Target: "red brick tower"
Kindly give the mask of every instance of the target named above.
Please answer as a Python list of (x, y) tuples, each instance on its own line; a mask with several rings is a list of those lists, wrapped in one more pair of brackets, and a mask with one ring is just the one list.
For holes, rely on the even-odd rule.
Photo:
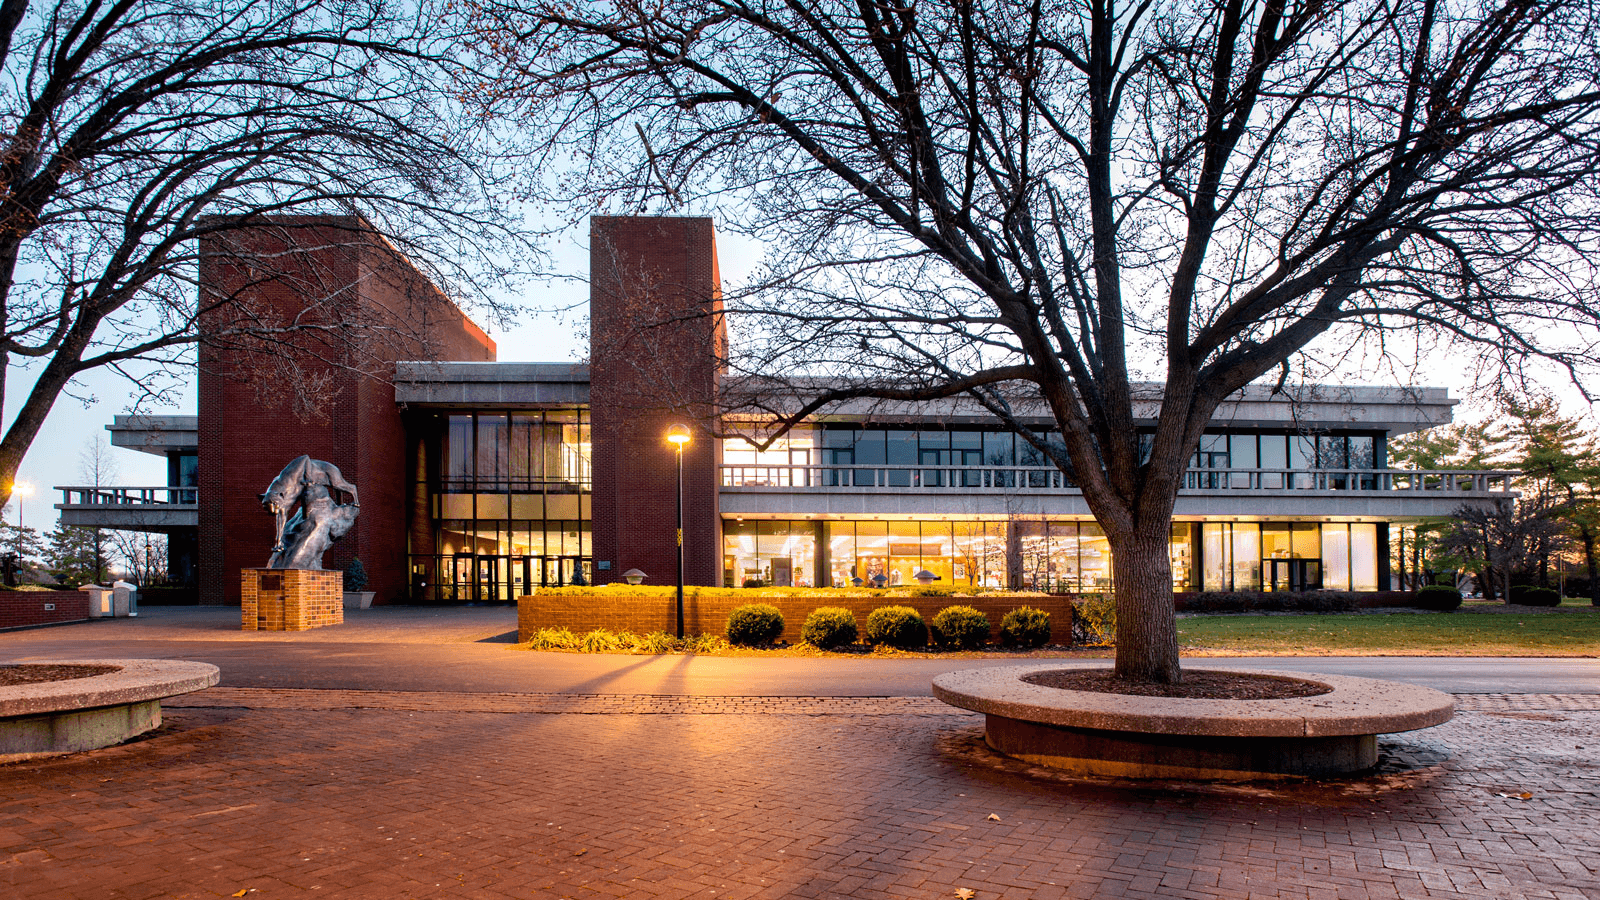
[(675, 522), (677, 480), (675, 450), (666, 440), (667, 427), (678, 422), (691, 426), (693, 438), (684, 453), (685, 583), (697, 585), (721, 584), (721, 533), (717, 501), (720, 445), (711, 435), (718, 378), (724, 369), (727, 343), (712, 219), (695, 217), (595, 217), (591, 223), (591, 392), (595, 584), (617, 581), (630, 568), (645, 570), (654, 585), (673, 585), (676, 574)]
[[(392, 246), (356, 217), (300, 217), (275, 220), (201, 241), (202, 329), (209, 337), (199, 348), (199, 576), (202, 604), (239, 604), (239, 570), (264, 566), (272, 547), (274, 520), (261, 507), (257, 497), (288, 462), (302, 453), (335, 464), (360, 490), (361, 511), (354, 530), (325, 554), (324, 567), (342, 570), (354, 556), (361, 559), (378, 603), (402, 601), (406, 595), (407, 503), (415, 479), (406, 459), (408, 442), (391, 381), (394, 361), (404, 359), (495, 360), (495, 344)], [(274, 339), (228, 336), (235, 327), (261, 328), (307, 326)]]

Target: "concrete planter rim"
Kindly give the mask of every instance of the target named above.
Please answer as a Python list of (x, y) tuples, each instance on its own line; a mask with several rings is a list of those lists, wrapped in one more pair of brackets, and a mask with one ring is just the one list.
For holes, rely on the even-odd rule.
[(200, 690), (218, 684), (221, 670), (211, 664), (180, 660), (126, 659), (67, 659), (24, 663), (51, 665), (110, 665), (119, 667), (118, 671), (76, 679), (5, 686), (0, 686), (0, 718), (10, 718), (73, 710), (99, 708), (155, 700)]
[(1057, 662), (963, 670), (938, 675), (932, 682), (935, 697), (954, 706), (994, 716), (1063, 727), (1117, 732), (1205, 737), (1327, 737), (1405, 732), (1441, 724), (1453, 717), (1454, 701), (1448, 694), (1420, 686), (1364, 678), (1264, 669), (1190, 669), (1235, 674), (1254, 674), (1321, 683), (1334, 689), (1327, 694), (1275, 700), (1221, 700), (1150, 697), (1068, 690), (1027, 683), (1020, 678), (1036, 672), (1102, 669)]

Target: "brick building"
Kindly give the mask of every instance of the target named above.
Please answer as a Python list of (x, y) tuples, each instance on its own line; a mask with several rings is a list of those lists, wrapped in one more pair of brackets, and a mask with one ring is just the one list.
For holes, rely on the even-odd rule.
[[(495, 360), (496, 345), (397, 250), (357, 218), (327, 218), (273, 222), (202, 243), (200, 276), (204, 329), (214, 336), (200, 345), (198, 407), (198, 579), (201, 603), (239, 604), (239, 569), (263, 566), (273, 542), (274, 523), (256, 499), (288, 461), (304, 453), (332, 463), (360, 489), (361, 513), (352, 532), (330, 550), (324, 566), (340, 568), (358, 556), (371, 576), (370, 589), (389, 599), (404, 596), (408, 543), (404, 525), (411, 497), (405, 424), (388, 377), (396, 361), (410, 359)], [(225, 337), (240, 324), (290, 329), (282, 340)]]
[[(664, 434), (672, 423), (690, 425), (693, 438), (683, 452), (686, 580), (691, 584), (764, 585), (895, 584), (925, 573), (945, 584), (1095, 590), (1110, 585), (1110, 551), (1077, 489), (1028, 445), (958, 400), (897, 409), (844, 404), (806, 422), (765, 451), (710, 434), (727, 351), (713, 224), (702, 217), (596, 217), (591, 224), (591, 328), (589, 365), (495, 362), (495, 345), (386, 242), (355, 220), (294, 220), (264, 226), (242, 245), (208, 247), (200, 276), (213, 334), (226, 335), (230, 317), (324, 323), (341, 338), (382, 332), (388, 339), (323, 340), (314, 331), (280, 344), (210, 341), (201, 353), (199, 418), (192, 421), (190, 483), (133, 503), (176, 510), (186, 501), (197, 526), (202, 602), (237, 603), (238, 571), (265, 563), (273, 525), (255, 499), (285, 463), (302, 452), (335, 463), (362, 491), (357, 529), (327, 554), (329, 569), (360, 556), (381, 603), (508, 602), (540, 585), (611, 581), (638, 567), (657, 585), (674, 580), (677, 459)], [(1175, 589), (1380, 589), (1388, 586), (1388, 531), (1393, 525), (1447, 515), (1461, 504), (1509, 498), (1508, 473), (1421, 473), (1387, 468), (1389, 438), (1449, 421), (1454, 402), (1440, 389), (1322, 386), (1289, 397), (1251, 388), (1230, 399), (1203, 441), (1178, 500), (1171, 544)], [(63, 505), (84, 521), (110, 512), (69, 495)], [(288, 376), (319, 386), (314, 398), (273, 389)], [(119, 418), (123, 447), (136, 445), (140, 423)], [(269, 273), (252, 262), (265, 256), (278, 261)]]

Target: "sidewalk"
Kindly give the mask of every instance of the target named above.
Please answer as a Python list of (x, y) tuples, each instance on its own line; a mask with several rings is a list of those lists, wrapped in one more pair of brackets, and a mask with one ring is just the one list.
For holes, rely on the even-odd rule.
[[(1600, 898), (1600, 768), (1600, 693), (1462, 694), (1457, 719), (1441, 727), (1381, 740), (1383, 768), (1373, 777), (1316, 783), (1216, 786), (1073, 780), (997, 756), (982, 743), (982, 719), (921, 696), (772, 696), (628, 691), (609, 681), (582, 690), (289, 688), (227, 684), (168, 702), (165, 726), (142, 741), (72, 757), (0, 768), (0, 898), (331, 897), (953, 898), (960, 887), (994, 898)], [(454, 640), (496, 628), (491, 609), (451, 619), (440, 632), (394, 617), (376, 630), (412, 628), (410, 640)], [(292, 658), (334, 683), (353, 644), (311, 641)], [(171, 630), (171, 639), (127, 641), (128, 655), (163, 655), (189, 644), (179, 617), (149, 627)], [(473, 660), (490, 653), (539, 658), (474, 642)], [(398, 674), (385, 684), (427, 683), (427, 671)]]

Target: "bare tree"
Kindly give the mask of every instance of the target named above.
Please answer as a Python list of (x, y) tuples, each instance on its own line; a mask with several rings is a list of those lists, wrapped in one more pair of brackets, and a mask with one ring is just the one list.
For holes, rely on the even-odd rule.
[[(82, 484), (97, 487), (114, 485), (121, 474), (119, 464), (112, 454), (110, 445), (103, 437), (97, 436), (90, 440), (79, 454), (79, 475)], [(112, 543), (112, 533), (98, 527), (84, 529), (84, 541), (88, 546), (91, 555), (90, 580), (92, 584), (105, 584), (109, 551)]]
[(133, 583), (142, 587), (163, 584), (167, 582), (168, 536), (162, 533), (121, 530), (114, 532), (112, 541), (118, 561), (118, 567)]
[[(133, 401), (157, 400), (191, 369), (199, 322), (237, 298), (197, 296), (200, 245), (227, 247), (232, 233), (270, 223), (283, 230), (305, 214), (343, 217), (353, 245), (368, 241), (374, 228), (448, 284), (459, 289), (477, 269), (449, 267), (504, 233), (483, 210), (481, 157), (471, 120), (455, 115), (449, 73), (457, 64), (431, 3), (390, 0), (66, 0), (59, 2), (0, 1), (0, 231), (0, 380), (32, 367), (33, 382), (0, 440), (0, 502), (51, 409), (81, 372), (108, 367), (133, 379)], [(349, 341), (362, 332), (361, 322), (263, 320), (223, 313), (213, 340), (289, 344), (307, 330)], [(259, 285), (293, 262), (258, 251), (249, 262)], [(328, 242), (325, 220), (317, 240)]]
[(1394, 329), (1409, 325), (1463, 343), (1510, 367), (1537, 356), (1582, 377), (1593, 371), (1600, 311), (1589, 254), (1600, 237), (1600, 43), (1592, 0), (1242, 0), (1109, 3), (1104, 0), (950, 0), (946, 2), (683, 0), (597, 4), (481, 0), (473, 11), (485, 56), (500, 65), (481, 85), (484, 99), (532, 128), (546, 161), (574, 157), (546, 199), (638, 210), (657, 197), (674, 205), (716, 204), (724, 228), (755, 233), (776, 249), (751, 292), (726, 298), (735, 333), (734, 371), (833, 377), (789, 422), (845, 398), (973, 398), (1031, 442), (1030, 415), (1054, 422), (1062, 441), (1039, 448), (1072, 474), (1113, 549), (1119, 675), (1163, 683), (1180, 679), (1168, 554), (1169, 522), (1187, 461), (1223, 398), (1319, 350), (1389, 350)]

